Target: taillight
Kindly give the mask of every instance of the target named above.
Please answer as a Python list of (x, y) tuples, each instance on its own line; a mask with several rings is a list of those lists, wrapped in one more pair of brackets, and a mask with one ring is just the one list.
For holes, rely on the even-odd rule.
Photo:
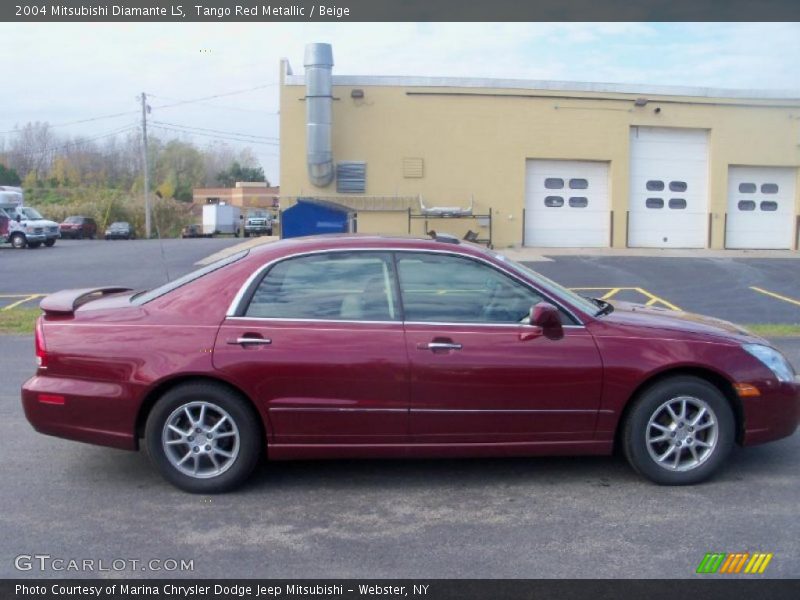
[(38, 367), (42, 369), (47, 369), (47, 355), (43, 331), (42, 316), (37, 319), (35, 330), (35, 353)]

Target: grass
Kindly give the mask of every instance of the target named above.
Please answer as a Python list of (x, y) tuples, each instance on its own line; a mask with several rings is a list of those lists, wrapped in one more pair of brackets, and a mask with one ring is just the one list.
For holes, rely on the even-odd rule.
[(8, 334), (31, 335), (34, 333), (35, 321), (42, 311), (37, 307), (18, 307), (10, 310), (0, 310), (0, 334)]
[(800, 337), (800, 324), (750, 324), (745, 326), (751, 332), (764, 337)]

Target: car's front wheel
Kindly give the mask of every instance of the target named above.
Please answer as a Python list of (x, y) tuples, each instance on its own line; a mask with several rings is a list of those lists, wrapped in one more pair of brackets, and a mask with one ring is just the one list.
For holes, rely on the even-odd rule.
[(146, 446), (149, 456), (164, 477), (179, 488), (192, 493), (218, 493), (231, 490), (240, 485), (249, 477), (262, 455), (263, 439), (256, 412), (246, 400), (225, 386), (213, 383), (201, 382), (181, 385), (168, 391), (154, 406), (147, 420), (145, 431)]
[(722, 464), (733, 446), (735, 437), (735, 418), (729, 402), (717, 387), (706, 380), (691, 376), (675, 376), (663, 380), (648, 388), (635, 400), (622, 431), (623, 450), (630, 464), (641, 474), (655, 482), (664, 485), (684, 485), (698, 483), (710, 477)]
[(56, 241), (57, 240), (52, 238), (45, 241), (44, 244), (47, 247), (52, 247), (55, 245)]

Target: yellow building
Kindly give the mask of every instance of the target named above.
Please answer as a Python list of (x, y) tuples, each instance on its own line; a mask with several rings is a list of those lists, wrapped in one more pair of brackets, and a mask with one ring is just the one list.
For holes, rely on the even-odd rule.
[[(764, 248), (797, 249), (800, 220), (800, 94), (774, 92), (539, 81), (331, 75), (330, 47), (320, 44), (306, 49), (305, 74), (294, 74), (287, 60), (281, 63), (281, 205), (284, 209), (298, 197), (314, 197), (340, 202), (358, 210), (358, 232), (421, 233), (430, 229), (461, 235), (470, 230), (499, 247), (520, 246), (724, 248)], [(437, 218), (437, 206), (444, 215), (472, 211), (473, 218)]]

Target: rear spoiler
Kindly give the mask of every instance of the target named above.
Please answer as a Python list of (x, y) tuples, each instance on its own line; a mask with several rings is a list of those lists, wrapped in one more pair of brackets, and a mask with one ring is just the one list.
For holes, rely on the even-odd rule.
[(111, 294), (132, 291), (132, 288), (118, 287), (97, 287), (95, 288), (90, 288), (63, 290), (46, 296), (40, 303), (40, 307), (45, 313), (58, 314), (70, 314), (81, 305), (99, 297)]

